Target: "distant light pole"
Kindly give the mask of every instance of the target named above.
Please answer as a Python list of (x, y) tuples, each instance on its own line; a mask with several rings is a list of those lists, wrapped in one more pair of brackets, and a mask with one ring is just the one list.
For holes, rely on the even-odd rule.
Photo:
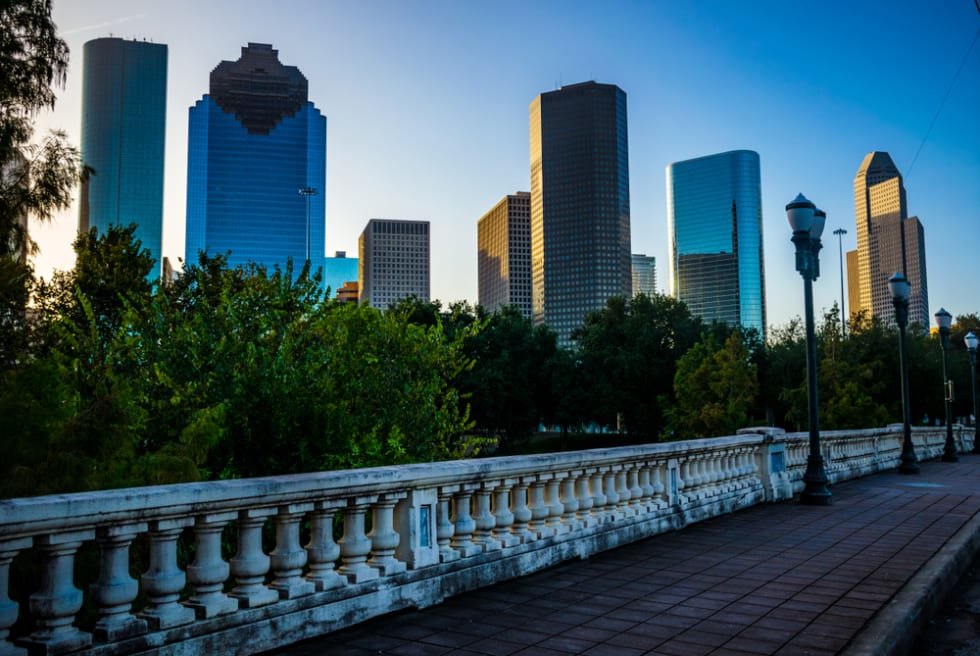
[(833, 234), (837, 235), (839, 239), (840, 270), (841, 290), (841, 305), (840, 309), (841, 313), (842, 336), (845, 336), (846, 330), (846, 326), (844, 302), (844, 273), (842, 247), (842, 235), (847, 233), (846, 229), (838, 228), (833, 231)]
[(977, 336), (971, 331), (966, 335), (964, 340), (968, 350), (970, 365), (973, 407), (974, 427), (974, 441), (972, 453), (980, 453), (980, 415), (978, 415), (978, 407), (976, 377), (976, 371), (978, 340)]
[(953, 385), (948, 375), (948, 359), (947, 354), (950, 344), (949, 344), (952, 315), (943, 308), (934, 314), (939, 329), (943, 359), (943, 369), (946, 421), (946, 438), (942, 460), (946, 462), (958, 462), (952, 429), (952, 419)]
[(808, 419), (809, 427), (809, 452), (806, 470), (803, 479), (805, 486), (800, 498), (802, 504), (827, 506), (832, 504), (832, 494), (827, 486), (828, 482), (820, 449), (817, 382), (816, 344), (815, 339), (812, 284), (819, 276), (819, 264), (818, 253), (822, 246), (820, 238), (825, 225), (826, 215), (800, 193), (795, 200), (786, 206), (787, 217), (793, 232), (792, 241), (796, 247), (796, 269), (804, 280), (804, 291), (807, 352)]
[(311, 242), (310, 232), (311, 228), (311, 198), (318, 193), (316, 189), (311, 187), (299, 188), (298, 193), (306, 197), (307, 201), (307, 212), (306, 235), (306, 260), (308, 266), (310, 262)]
[(919, 473), (919, 467), (917, 463), (911, 433), (911, 417), (909, 387), (909, 373), (908, 350), (906, 338), (906, 329), (908, 321), (908, 317), (910, 290), (910, 283), (903, 274), (896, 272), (889, 280), (889, 286), (892, 296), (896, 321), (899, 327), (900, 349), (900, 369), (903, 415), (903, 438), (901, 458), (901, 463), (898, 470), (904, 474), (914, 474)]

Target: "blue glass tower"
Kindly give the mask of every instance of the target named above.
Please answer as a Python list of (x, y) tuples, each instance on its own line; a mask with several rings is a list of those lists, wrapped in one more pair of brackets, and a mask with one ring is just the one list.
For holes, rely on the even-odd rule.
[(760, 171), (759, 155), (753, 151), (737, 150), (670, 164), (666, 169), (669, 252), (668, 284), (671, 294), (686, 304), (692, 313), (706, 321), (718, 320), (733, 326), (757, 329), (764, 338), (766, 322)]
[(210, 92), (189, 109), (189, 136), (185, 262), (196, 262), (199, 250), (219, 255), (230, 251), (229, 264), (234, 267), (251, 261), (270, 268), (284, 268), (290, 258), (297, 272), (309, 258), (315, 271), (324, 261), (325, 237), (326, 119), (307, 98), (307, 81), (297, 67), (282, 65), (272, 45), (249, 43), (236, 62), (222, 61), (210, 74)]
[(85, 43), (83, 50), (83, 73), (81, 147), (82, 162), (93, 170), (82, 186), (80, 195), (79, 230), (84, 232), (93, 226), (103, 232), (112, 224), (137, 224), (136, 236), (155, 258), (157, 266), (150, 275), (153, 280), (159, 277), (162, 258), (163, 197), (167, 68), (168, 46), (141, 41), (128, 41), (118, 38), (100, 38)]

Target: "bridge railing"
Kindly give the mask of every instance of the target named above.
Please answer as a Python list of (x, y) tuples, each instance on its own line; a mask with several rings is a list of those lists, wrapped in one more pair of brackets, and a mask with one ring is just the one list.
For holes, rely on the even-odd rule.
[[(0, 654), (171, 654), (254, 653), (336, 630), (387, 612), (439, 603), (446, 597), (528, 573), (763, 502), (785, 500), (801, 488), (808, 447), (806, 435), (761, 428), (722, 438), (527, 456), (500, 457), (287, 476), (113, 490), (0, 501)], [(834, 482), (898, 466), (901, 427), (822, 433), (828, 476)], [(914, 438), (922, 460), (942, 453), (944, 429), (915, 429)], [(97, 575), (80, 589), (75, 561), (82, 548), (95, 553)], [(9, 596), (10, 567), (19, 553), (17, 581), (27, 578), (30, 594)], [(972, 432), (956, 429), (961, 451), (972, 447)], [(222, 547), (230, 542), (236, 552), (227, 560)], [(132, 552), (134, 543), (147, 546), (138, 559)]]

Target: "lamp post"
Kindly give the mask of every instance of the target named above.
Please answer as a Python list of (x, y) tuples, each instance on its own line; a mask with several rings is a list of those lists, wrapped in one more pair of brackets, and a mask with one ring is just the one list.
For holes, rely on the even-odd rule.
[(306, 243), (306, 262), (308, 266), (310, 262), (311, 240), (310, 234), (311, 226), (311, 198), (318, 193), (316, 189), (311, 187), (299, 188), (298, 193), (306, 197), (307, 201)]
[(895, 311), (895, 318), (899, 328), (900, 348), (900, 369), (903, 413), (903, 438), (901, 460), (899, 472), (905, 474), (912, 474), (919, 473), (919, 467), (917, 463), (911, 436), (911, 418), (909, 387), (909, 373), (908, 350), (906, 336), (910, 291), (910, 283), (903, 274), (897, 272), (888, 280)]
[(978, 415), (978, 407), (976, 377), (976, 362), (978, 343), (978, 337), (971, 331), (966, 335), (964, 340), (968, 350), (969, 355), (972, 393), (974, 424), (974, 441), (972, 453), (980, 453), (980, 415)]
[(948, 359), (947, 354), (949, 347), (950, 330), (953, 316), (943, 308), (934, 314), (940, 335), (942, 353), (945, 402), (946, 438), (942, 460), (946, 462), (954, 462), (958, 461), (955, 444), (953, 439), (952, 422), (953, 385), (948, 375)]
[(814, 325), (812, 284), (819, 276), (819, 264), (818, 253), (822, 246), (820, 239), (825, 223), (826, 215), (800, 193), (794, 200), (786, 206), (787, 217), (793, 232), (792, 241), (796, 247), (796, 269), (804, 280), (804, 291), (807, 352), (808, 419), (809, 427), (809, 451), (806, 470), (803, 479), (805, 486), (799, 501), (807, 505), (831, 505), (832, 497), (824, 467), (824, 460), (820, 452), (818, 406), (816, 349)]
[(841, 304), (840, 308), (841, 314), (842, 336), (845, 336), (846, 330), (846, 316), (844, 302), (844, 273), (842, 247), (842, 235), (847, 233), (846, 229), (838, 228), (833, 231), (833, 234), (837, 235), (839, 239), (840, 274), (841, 288)]

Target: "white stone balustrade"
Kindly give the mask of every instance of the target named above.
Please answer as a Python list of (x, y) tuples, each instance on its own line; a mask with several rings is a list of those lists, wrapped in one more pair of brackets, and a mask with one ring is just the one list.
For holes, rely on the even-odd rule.
[[(808, 451), (808, 435), (760, 427), (722, 438), (519, 457), (503, 457), (243, 480), (150, 487), (0, 501), (0, 655), (55, 654), (111, 655), (224, 653), (232, 633), (239, 653), (260, 652), (337, 629), (386, 612), (438, 603), (447, 595), (476, 588), (762, 502), (784, 500), (801, 489)], [(901, 426), (855, 431), (826, 431), (820, 435), (830, 483), (897, 467), (901, 451)], [(23, 552), (33, 552), (41, 568), (30, 590), (10, 590), (11, 573)], [(919, 459), (936, 458), (944, 451), (943, 427), (912, 429)], [(98, 550), (98, 572), (76, 573), (76, 553), (86, 544)], [(972, 449), (972, 430), (956, 429), (959, 450)], [(237, 553), (227, 562), (222, 555), (222, 540), (236, 538)], [(80, 580), (87, 582), (89, 611), (82, 614), (83, 594), (74, 584)], [(179, 553), (193, 542), (193, 561), (182, 567)], [(134, 562), (148, 563), (138, 582), (129, 574)], [(263, 545), (263, 527), (274, 528), (274, 545)], [(149, 551), (134, 561), (134, 544)]]

